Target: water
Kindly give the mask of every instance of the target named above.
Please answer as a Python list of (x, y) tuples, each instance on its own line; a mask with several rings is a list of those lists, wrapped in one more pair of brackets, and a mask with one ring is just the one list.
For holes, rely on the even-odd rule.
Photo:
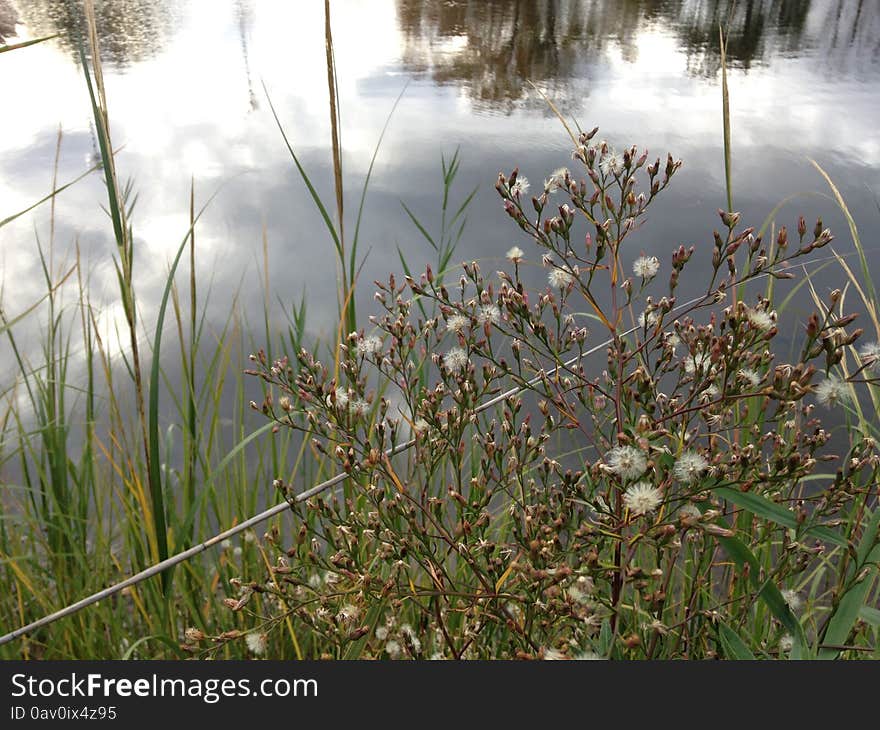
[[(535, 182), (570, 160), (567, 134), (526, 80), (531, 80), (586, 129), (596, 125), (615, 146), (637, 143), (662, 156), (669, 149), (686, 164), (633, 243), (633, 258), (642, 251), (662, 257), (680, 243), (698, 246), (696, 271), (705, 271), (719, 207), (724, 206), (718, 24), (727, 17), (728, 3), (705, 1), (333, 0), (332, 12), (341, 108), (349, 236), (362, 182), (378, 137), (399, 92), (410, 83), (390, 124), (369, 186), (360, 247), (366, 255), (358, 304), (362, 314), (374, 312), (371, 281), (401, 270), (398, 246), (416, 270), (435, 258), (400, 206), (403, 200), (434, 232), (439, 224), (440, 157), (460, 149), (462, 164), (454, 195), (459, 199), (478, 187), (456, 260), (480, 259), (491, 272), (512, 244), (529, 247), (500, 210), (493, 184), (498, 172), (517, 166)], [(200, 202), (217, 193), (197, 229), (198, 277), (204, 294), (210, 289), (209, 322), (218, 329), (227, 318), (234, 292), (251, 322), (262, 320), (263, 239), (267, 244), (273, 326), (284, 326), (284, 310), (306, 293), (311, 334), (330, 337), (336, 326), (336, 273), (330, 240), (272, 120), (263, 86), (267, 88), (296, 150), (328, 205), (333, 200), (322, 3), (248, 0), (115, 0), (96, 3), (118, 171), (139, 193), (135, 212), (136, 288), (146, 329), (155, 318), (169, 260), (187, 231), (190, 179)], [(842, 255), (853, 250), (845, 223), (808, 158), (815, 158), (836, 181), (853, 214), (872, 262), (877, 261), (880, 178), (880, 4), (874, 1), (753, 0), (736, 2), (729, 39), (735, 207), (757, 226), (781, 200), (796, 194), (776, 219), (792, 228), (799, 212), (814, 220), (819, 213), (839, 236), (835, 246)], [(0, 219), (34, 203), (50, 191), (58, 130), (63, 130), (58, 181), (71, 180), (93, 164), (97, 149), (83, 76), (70, 35), (80, 25), (79, 3), (65, 0), (0, 0), (0, 34), (8, 43), (63, 31), (64, 38), (0, 56), (4, 103), (0, 152)], [(75, 242), (90, 265), (93, 297), (107, 341), (113, 343), (112, 322), (122, 314), (115, 295), (112, 229), (100, 206), (104, 193), (96, 175), (60, 195), (56, 205), (54, 268), (70, 265)], [(1, 229), (4, 311), (12, 317), (45, 294), (35, 240), (49, 240), (47, 205)], [(821, 293), (845, 282), (839, 267), (830, 265), (815, 280)], [(0, 354), (0, 381), (11, 384), (15, 369), (5, 349)]]

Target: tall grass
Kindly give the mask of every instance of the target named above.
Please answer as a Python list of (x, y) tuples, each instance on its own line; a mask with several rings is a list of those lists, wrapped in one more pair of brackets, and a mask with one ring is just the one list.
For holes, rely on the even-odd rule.
[[(252, 408), (242, 368), (249, 353), (266, 346), (276, 357), (319, 346), (308, 341), (305, 298), (289, 310), (289, 326), (281, 334), (271, 331), (268, 249), (264, 246), (266, 305), (257, 324), (240, 310), (235, 296), (225, 323), (207, 320), (210, 288), (197, 283), (198, 221), (214, 196), (198, 207), (195, 185), (184, 202), (190, 221), (169, 268), (156, 321), (144, 321), (138, 309), (137, 288), (139, 255), (134, 243), (136, 191), (118, 175), (110, 128), (111, 112), (105, 90), (91, 2), (86, 3), (87, 38), (80, 44), (80, 57), (101, 153), (100, 163), (69, 182), (58, 184), (38, 202), (0, 221), (0, 228), (48, 205), (49, 242), (36, 241), (47, 294), (27, 307), (1, 319), (0, 331), (18, 365), (18, 382), (4, 394), (0, 464), (22, 476), (19, 484), (5, 486), (0, 515), (0, 571), (9, 589), (0, 603), (2, 633), (33, 621), (193, 545), (275, 503), (281, 497), (270, 487), (278, 475), (308, 483), (327, 474), (324, 459), (304, 440), (286, 433), (271, 434), (271, 425), (251, 425)], [(264, 568), (264, 552), (251, 532), (247, 538), (154, 579), (2, 648), (0, 656), (77, 658), (180, 657), (183, 631), (188, 625), (213, 634), (237, 631), (243, 622), (223, 609), (218, 600), (233, 579), (246, 579)], [(96, 170), (104, 176), (107, 211), (116, 245), (116, 277), (126, 330), (110, 340), (100, 326), (102, 312), (92, 301), (88, 263), (78, 258), (62, 270), (54, 260), (54, 200)], [(334, 160), (338, 220), (334, 224), (275, 115), (283, 138), (325, 220), (341, 269), (340, 332), (357, 325), (354, 288), (361, 262), (358, 244), (372, 170), (401, 92), (382, 130), (360, 192), (350, 247), (344, 241), (341, 151), (338, 140)], [(18, 330), (37, 317), (44, 318), (42, 357), (34, 365), (19, 346)], [(470, 196), (456, 208), (457, 237), (440, 227), (439, 267), (446, 267), (462, 228)], [(457, 154), (443, 171), (444, 219), (459, 161)], [(329, 92), (336, 98), (328, 24)], [(240, 655), (241, 647), (230, 645), (222, 651), (228, 656)], [(176, 275), (185, 261), (189, 267), (185, 278)], [(338, 99), (333, 117), (341, 124)]]

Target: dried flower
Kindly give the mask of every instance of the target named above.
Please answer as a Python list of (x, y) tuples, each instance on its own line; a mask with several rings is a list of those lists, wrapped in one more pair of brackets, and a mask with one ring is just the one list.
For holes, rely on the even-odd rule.
[(649, 279), (654, 277), (658, 272), (660, 267), (660, 263), (658, 258), (654, 256), (641, 256), (634, 261), (633, 268), (634, 274), (644, 279)]
[(794, 643), (793, 637), (788, 634), (781, 636), (779, 643), (779, 650), (782, 652), (789, 652), (792, 650)]
[(506, 254), (506, 258), (512, 262), (517, 263), (523, 259), (524, 253), (522, 249), (517, 246), (514, 246), (508, 250)]
[(880, 343), (875, 342), (873, 343), (868, 343), (862, 346), (859, 351), (859, 355), (863, 364), (871, 370), (876, 373), (880, 372)]
[(688, 355), (684, 362), (685, 371), (689, 374), (694, 374), (699, 371), (706, 372), (711, 372), (712, 368), (710, 354), (698, 351), (692, 355)]
[(614, 149), (608, 148), (599, 165), (601, 173), (606, 176), (612, 175), (617, 176), (623, 171), (623, 160)]
[(355, 605), (347, 604), (341, 608), (336, 617), (338, 621), (345, 623), (350, 623), (356, 621), (360, 613), (359, 609)]
[(652, 327), (656, 325), (659, 319), (659, 316), (656, 310), (646, 311), (640, 313), (638, 319), (638, 323), (641, 328)]
[(566, 269), (554, 267), (548, 275), (548, 281), (551, 286), (555, 288), (564, 289), (573, 281), (574, 277), (572, 273)]
[(628, 487), (625, 492), (623, 498), (626, 507), (634, 516), (642, 515), (655, 511), (657, 507), (661, 504), (663, 497), (661, 490), (655, 487), (650, 483), (646, 481), (640, 481)]
[(759, 330), (764, 331), (771, 329), (775, 325), (776, 317), (776, 313), (760, 309), (754, 309), (748, 308), (746, 312), (746, 316), (750, 324), (755, 328)]
[(514, 184), (509, 188), (512, 195), (518, 198), (522, 195), (526, 194), (530, 188), (530, 184), (527, 177), (523, 176), (518, 176)]
[(268, 636), (264, 633), (250, 633), (246, 635), (245, 639), (248, 650), (255, 655), (262, 655), (266, 652), (268, 645)]
[(478, 322), (483, 325), (487, 323), (496, 324), (500, 321), (501, 316), (501, 312), (498, 306), (494, 304), (488, 304), (481, 306), (477, 315)]
[(402, 648), (399, 642), (395, 640), (389, 640), (385, 646), (385, 650), (388, 654), (391, 659), (399, 659), (402, 654)]
[(632, 446), (619, 446), (610, 450), (606, 457), (606, 463), (610, 469), (624, 479), (632, 479), (643, 474), (647, 466), (647, 455), (642, 450)]
[(408, 643), (414, 654), (420, 654), (422, 649), (421, 642), (410, 625), (408, 624), (401, 624), (401, 633)]
[(464, 330), (468, 326), (470, 325), (470, 318), (465, 315), (459, 314), (455, 314), (448, 318), (446, 325), (447, 330), (458, 333)]
[(689, 523), (697, 521), (702, 517), (702, 513), (698, 507), (695, 504), (688, 502), (679, 509), (678, 514), (679, 519), (686, 523)]
[(356, 399), (349, 402), (349, 412), (356, 417), (364, 417), (369, 411), (370, 405), (365, 399)]
[(457, 373), (466, 367), (468, 363), (468, 356), (466, 351), (459, 347), (452, 347), (443, 357), (443, 365), (450, 373)]
[(692, 483), (698, 480), (702, 473), (708, 468), (709, 464), (703, 455), (698, 452), (691, 450), (687, 450), (682, 453), (675, 462), (673, 472), (675, 476), (679, 481), (687, 483)]
[(380, 351), (382, 347), (382, 341), (378, 336), (372, 335), (371, 336), (360, 338), (357, 343), (357, 353), (361, 356), (368, 356), (373, 355)]
[(348, 406), (349, 400), (349, 394), (347, 389), (339, 387), (335, 391), (335, 398), (337, 407), (344, 409)]
[(781, 591), (783, 599), (791, 611), (794, 612), (798, 611), (802, 606), (802, 600), (797, 592), (792, 589), (785, 589)]
[(822, 382), (816, 386), (815, 391), (817, 399), (819, 403), (829, 408), (841, 404), (849, 403), (852, 399), (852, 395), (846, 382), (831, 374)]
[(184, 633), (184, 641), (188, 644), (194, 644), (199, 642), (205, 638), (205, 633), (195, 627), (188, 627)]
[(742, 368), (737, 372), (737, 376), (743, 380), (750, 388), (754, 389), (758, 387), (764, 378), (752, 368)]
[(545, 192), (552, 194), (553, 193), (564, 185), (566, 177), (569, 175), (569, 171), (567, 167), (562, 167), (555, 170), (547, 180), (545, 180), (544, 187)]

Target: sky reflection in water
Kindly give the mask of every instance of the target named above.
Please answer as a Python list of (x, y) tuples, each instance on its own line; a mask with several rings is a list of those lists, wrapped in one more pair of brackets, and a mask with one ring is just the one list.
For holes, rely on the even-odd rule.
[[(560, 124), (525, 81), (531, 79), (584, 128), (600, 125), (602, 135), (619, 148), (634, 142), (661, 156), (669, 149), (686, 164), (632, 243), (632, 259), (644, 250), (667, 262), (670, 250), (681, 243), (699, 248), (692, 272), (706, 271), (717, 208), (724, 204), (717, 29), (728, 3), (692, 0), (658, 2), (335, 0), (332, 4), (341, 105), (349, 235), (361, 184), (377, 139), (398, 93), (410, 81), (379, 154), (366, 204), (360, 251), (368, 252), (358, 302), (362, 316), (374, 312), (372, 280), (400, 270), (398, 245), (417, 271), (432, 260), (432, 253), (406, 218), (401, 199), (434, 231), (439, 222), (440, 156), (460, 148), (459, 197), (479, 186), (456, 260), (479, 259), (492, 272), (513, 243), (533, 252), (503, 213), (492, 186), (498, 172), (517, 166), (536, 183), (569, 159), (570, 142)], [(135, 215), (137, 289), (144, 322), (154, 321), (169, 261), (187, 231), (190, 178), (194, 179), (199, 202), (217, 192), (197, 231), (200, 282), (213, 291), (208, 316), (217, 328), (226, 320), (235, 291), (245, 317), (258, 323), (262, 312), (262, 242), (265, 229), (274, 322), (283, 327), (283, 308), (307, 293), (310, 331), (327, 336), (336, 329), (336, 285), (331, 243), (271, 119), (262, 84), (269, 90), (285, 128), (323, 197), (332, 200), (322, 3), (245, 0), (117, 0), (98, 4), (112, 128), (121, 176), (132, 178), (139, 197)], [(833, 227), (841, 254), (852, 249), (846, 227), (808, 158), (815, 157), (837, 182), (860, 227), (864, 244), (876, 258), (880, 169), (878, 79), (880, 75), (880, 13), (875, 2), (758, 1), (737, 3), (730, 36), (735, 206), (755, 226), (787, 195), (806, 193), (783, 208), (777, 222), (792, 226), (800, 212)], [(6, 101), (16, 112), (5, 115), (0, 143), (0, 219), (31, 204), (49, 192), (59, 124), (63, 134), (58, 180), (71, 180), (95, 161), (96, 146), (84, 83), (73, 42), (62, 39), (0, 56)], [(102, 327), (121, 315), (115, 294), (111, 226), (100, 208), (104, 192), (94, 175), (62, 195), (56, 206), (56, 269), (70, 261), (76, 240), (91, 266), (94, 302), (103, 306)], [(48, 207), (1, 229), (4, 310), (13, 316), (44, 294), (34, 232), (48, 241)], [(0, 34), (12, 41), (78, 28), (78, 3), (59, 0), (0, 2)], [(818, 281), (826, 290), (843, 284), (842, 272), (830, 266)], [(13, 370), (5, 349), (0, 359), (9, 378)]]

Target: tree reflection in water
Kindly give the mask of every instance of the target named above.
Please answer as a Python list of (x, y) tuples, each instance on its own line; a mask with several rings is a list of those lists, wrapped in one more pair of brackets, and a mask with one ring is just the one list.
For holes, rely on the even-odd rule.
[[(179, 21), (182, 3), (171, 0), (94, 0), (97, 31), (104, 63), (117, 67), (124, 67), (151, 58), (169, 42)], [(31, 35), (36, 36), (59, 34), (58, 43), (78, 60), (78, 39), (85, 27), (82, 0), (28, 0), (18, 4), (22, 22), (26, 24)]]
[(575, 80), (588, 79), (592, 63), (611, 47), (617, 49), (625, 61), (637, 58), (639, 36), (655, 27), (672, 36), (685, 58), (690, 75), (713, 78), (720, 69), (718, 34), (720, 25), (728, 26), (728, 60), (731, 67), (747, 70), (775, 57), (812, 54), (831, 70), (854, 70), (880, 62), (880, 15), (877, 3), (863, 0), (814, 3), (810, 0), (740, 0), (728, 21), (729, 0), (414, 0), (397, 0), (399, 22), (403, 38), (403, 62), (410, 70), (427, 74), (439, 84), (459, 84), (476, 105), (509, 111), (525, 102), (527, 81), (532, 80), (568, 106), (575, 106), (582, 90), (573, 88)]

